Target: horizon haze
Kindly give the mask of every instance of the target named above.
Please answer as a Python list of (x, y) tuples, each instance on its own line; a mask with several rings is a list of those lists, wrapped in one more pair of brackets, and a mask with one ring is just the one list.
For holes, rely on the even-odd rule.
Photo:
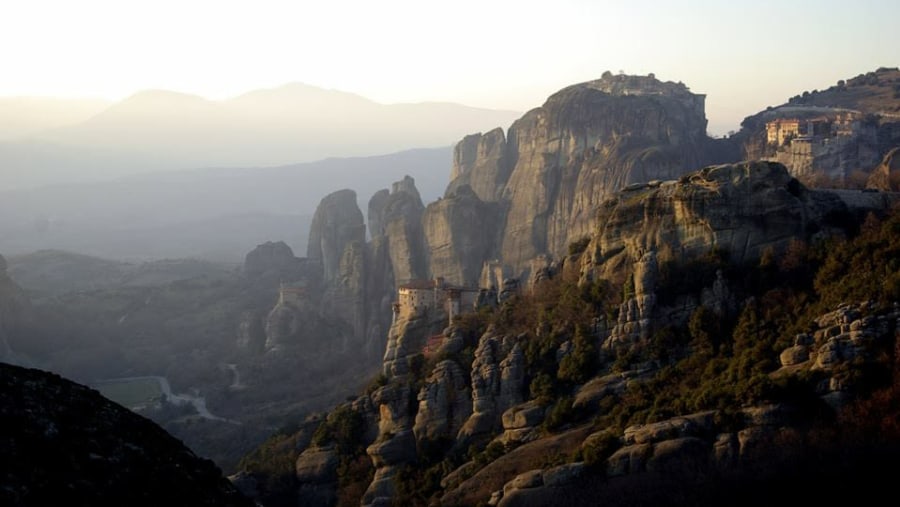
[(812, 90), (882, 66), (896, 66), (900, 57), (900, 33), (893, 27), (900, 5), (888, 0), (857, 2), (756, 2), (753, 7), (704, 1), (673, 4), (656, 0), (637, 4), (567, 0), (555, 3), (552, 9), (533, 1), (479, 3), (467, 0), (448, 6), (393, 0), (376, 4), (352, 1), (315, 4), (273, 0), (262, 2), (195, 2), (89, 0), (75, 4), (53, 0), (38, 0), (7, 5), (0, 41), (5, 70), (0, 97), (33, 96), (121, 100), (143, 90), (161, 89), (217, 100), (233, 99), (251, 90), (277, 87), (294, 82), (361, 95), (381, 104), (432, 102), (455, 102), (475, 107), (524, 111), (540, 105), (545, 97), (566, 85), (598, 78), (603, 71), (658, 75), (661, 80), (683, 81), (696, 93), (706, 94), (710, 133), (718, 136), (736, 128), (743, 117), (785, 100), (800, 90)]

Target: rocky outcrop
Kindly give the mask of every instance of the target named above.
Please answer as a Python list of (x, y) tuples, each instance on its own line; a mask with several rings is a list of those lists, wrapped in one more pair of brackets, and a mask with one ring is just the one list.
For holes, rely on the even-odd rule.
[(389, 500), (395, 493), (395, 478), (400, 466), (413, 461), (416, 457), (416, 441), (413, 429), (413, 415), (410, 411), (411, 386), (402, 382), (393, 382), (376, 390), (372, 395), (372, 402), (379, 407), (378, 437), (366, 450), (375, 468), (375, 474), (362, 499), (362, 505), (376, 505)]
[(614, 373), (594, 378), (589, 381), (579, 388), (575, 395), (573, 406), (577, 408), (591, 408), (598, 402), (604, 398), (611, 395), (615, 396), (624, 393), (630, 383), (642, 381), (649, 377), (648, 371), (627, 371), (619, 373)]
[(406, 376), (409, 372), (409, 361), (411, 357), (421, 353), (429, 336), (438, 334), (445, 320), (440, 318), (436, 320), (424, 315), (400, 316), (390, 328), (383, 360), (382, 373), (389, 377)]
[[(632, 183), (675, 178), (710, 161), (703, 96), (691, 93), (684, 84), (658, 81), (652, 76), (617, 76), (607, 73), (600, 79), (568, 87), (551, 96), (543, 106), (532, 110), (512, 125), (506, 134), (500, 129), (465, 137), (455, 148), (451, 180), (443, 197), (467, 200), (467, 209), (491, 203), (489, 210), (498, 217), (497, 223), (484, 224), (485, 213), (478, 215), (486, 233), (470, 239), (466, 248), (461, 248), (457, 231), (468, 217), (451, 215), (447, 203), (425, 213), (434, 273), (455, 281), (461, 269), (447, 262), (470, 251), (478, 252), (481, 261), (495, 258), (511, 268), (512, 276), (520, 277), (529, 271), (531, 260), (542, 255), (560, 258), (570, 243), (592, 232), (596, 208), (607, 196)], [(434, 213), (447, 219), (443, 225), (434, 224)]]
[[(325, 352), (330, 354), (346, 351), (353, 330), (342, 320), (322, 313), (312, 302), (301, 302), (279, 301), (265, 319), (264, 332), (265, 336), (264, 349), (268, 354), (289, 349), (295, 352), (301, 351), (309, 359), (309, 354)], [(254, 324), (248, 321), (248, 331), (252, 332)]]
[(423, 225), (430, 258), (430, 270), (433, 275), (442, 277), (449, 283), (460, 285), (475, 286), (480, 279), (484, 262), (491, 257), (498, 221), (498, 205), (482, 201), (469, 185), (461, 185), (441, 199), (428, 205), (423, 216)]
[(509, 177), (512, 167), (508, 152), (508, 147), (503, 129), (498, 128), (484, 134), (479, 133), (467, 136), (454, 147), (453, 165), (451, 169), (450, 184), (445, 194), (453, 194), (461, 186), (468, 185), (483, 202), (496, 202), (502, 198), (503, 190)]
[(651, 330), (651, 320), (656, 304), (655, 288), (658, 275), (658, 266), (656, 252), (652, 250), (642, 254), (638, 261), (634, 263), (634, 270), (631, 283), (626, 285), (630, 290), (626, 289), (626, 299), (620, 306), (618, 314), (618, 320), (611, 330), (609, 336), (603, 343), (603, 348), (612, 348), (625, 344), (633, 344), (648, 337)]
[(465, 373), (461, 367), (453, 360), (444, 360), (437, 364), (418, 394), (417, 398), (419, 406), (415, 418), (415, 424), (413, 430), (418, 441), (424, 440), (455, 439), (456, 435), (470, 415), (472, 410), (471, 395)]
[[(372, 237), (380, 235), (387, 239), (388, 253), (395, 284), (400, 285), (414, 280), (428, 278), (427, 262), (428, 256), (425, 245), (422, 218), (424, 207), (412, 177), (407, 176), (402, 180), (394, 183), (391, 192), (385, 201), (382, 209), (376, 211), (375, 223), (381, 225), (381, 230), (371, 229)], [(370, 212), (374, 209), (370, 204)]]
[(298, 270), (301, 260), (295, 257), (291, 248), (281, 240), (277, 242), (267, 242), (259, 245), (245, 256), (243, 271), (247, 276), (258, 277), (270, 272), (280, 275), (283, 279), (292, 280)]
[(373, 238), (383, 234), (384, 228), (384, 210), (391, 195), (389, 189), (381, 189), (372, 195), (368, 203), (367, 216), (367, 223), (369, 235)]
[(517, 444), (533, 440), (539, 436), (538, 427), (544, 420), (547, 407), (544, 406), (533, 400), (528, 402), (514, 406), (505, 411), (502, 415), (503, 434), (499, 437), (499, 441), (506, 445)]
[(354, 240), (346, 244), (339, 262), (337, 274), (330, 284), (326, 286), (321, 302), (321, 307), (324, 314), (336, 317), (349, 324), (352, 330), (351, 334), (345, 335), (341, 350), (348, 350), (350, 346), (362, 345), (365, 338), (367, 317), (366, 310), (366, 299), (367, 293), (365, 284), (366, 246), (363, 241)]
[(515, 153), (515, 164), (503, 194), (511, 198), (503, 229), (499, 256), (506, 262), (521, 270), (529, 260), (544, 252), (560, 256), (569, 243), (591, 232), (594, 226), (594, 210), (607, 196), (632, 183), (674, 178), (704, 163), (705, 127), (704, 96), (690, 93), (686, 86), (660, 82), (650, 77), (626, 76), (608, 76), (602, 79), (565, 88), (550, 97), (542, 107), (532, 110), (510, 128), (508, 142)]
[(365, 226), (362, 214), (356, 202), (356, 192), (347, 189), (334, 192), (323, 198), (320, 202), (313, 217), (311, 224), (307, 249), (307, 257), (310, 262), (320, 264), (323, 280), (326, 284), (332, 283), (341, 273), (340, 265), (350, 243), (365, 244)]
[[(620, 446), (600, 463), (594, 463), (590, 468), (581, 462), (527, 471), (516, 476), (491, 498), (491, 505), (512, 506), (543, 505), (562, 498), (570, 498), (573, 505), (596, 505), (598, 492), (615, 498), (619, 487), (632, 477), (649, 486), (659, 479), (694, 481), (713, 471), (734, 470), (756, 457), (756, 453), (765, 448), (790, 453), (798, 441), (790, 439), (791, 410), (783, 404), (747, 408), (739, 414), (738, 421), (742, 428), (737, 431), (723, 431), (717, 423), (718, 414), (714, 411), (691, 414), (650, 424), (627, 427), (618, 439)], [(609, 429), (584, 438), (583, 449), (610, 437)], [(600, 466), (605, 480), (598, 481), (596, 469)], [(599, 489), (581, 489), (591, 484), (598, 485)]]
[(472, 367), (472, 414), (459, 432), (459, 437), (463, 439), (487, 434), (500, 427), (502, 414), (512, 406), (522, 403), (524, 396), (524, 353), (514, 338), (494, 336), (489, 330), (479, 341)]
[(295, 477), (300, 485), (299, 492), (299, 502), (304, 505), (331, 505), (335, 504), (338, 478), (337, 470), (339, 463), (339, 457), (333, 446), (324, 447), (312, 446), (302, 452), (295, 463)]
[(631, 187), (605, 202), (601, 208), (598, 221), (600, 225), (587, 250), (584, 269), (594, 279), (616, 279), (623, 267), (633, 265), (642, 258), (644, 252), (656, 251), (658, 263), (691, 260), (716, 248), (725, 251), (732, 262), (739, 263), (759, 257), (768, 248), (781, 252), (792, 239), (810, 239), (815, 233), (840, 232), (830, 218), (848, 212), (847, 206), (836, 194), (824, 191), (810, 191), (790, 176), (783, 165), (769, 162), (745, 162), (740, 164), (713, 166), (690, 173), (678, 180)]
[(490, 504), (502, 507), (519, 507), (555, 504), (568, 497), (568, 490), (585, 475), (585, 465), (579, 461), (554, 467), (544, 470), (535, 470), (523, 473), (505, 485), (502, 491), (495, 493)]
[(892, 148), (884, 157), (881, 163), (872, 172), (866, 184), (866, 188), (889, 192), (896, 192), (900, 191), (900, 148)]
[(5, 429), (0, 441), (0, 504), (14, 506), (41, 505), (117, 505), (153, 506), (166, 505), (230, 506), (253, 506), (222, 475), (220, 471), (211, 461), (199, 458), (179, 441), (154, 423), (102, 397), (98, 392), (50, 373), (0, 363), (0, 423)]
[(844, 304), (836, 309), (817, 318), (811, 331), (797, 335), (792, 346), (781, 352), (780, 359), (782, 366), (779, 374), (790, 374), (798, 370), (806, 369), (822, 374), (826, 377), (818, 384), (816, 391), (825, 401), (834, 406), (839, 406), (848, 400), (858, 380), (853, 372), (876, 361), (876, 351), (891, 339), (892, 335), (900, 328), (900, 306), (896, 305), (883, 309), (871, 301), (857, 304)]
[(276, 351), (285, 346), (295, 344), (300, 341), (297, 336), (302, 330), (302, 320), (299, 309), (293, 305), (282, 303), (278, 303), (270, 312), (266, 317), (265, 330), (265, 334), (266, 338), (264, 346), (265, 350), (270, 351)]
[(371, 239), (367, 247), (366, 270), (366, 297), (365, 348), (375, 356), (382, 354), (392, 315), (391, 304), (396, 300), (396, 290), (400, 284), (428, 277), (427, 261), (428, 257), (422, 224), (424, 208), (413, 178), (408, 176), (393, 184), (391, 190), (384, 189), (373, 195), (368, 206), (368, 221)]

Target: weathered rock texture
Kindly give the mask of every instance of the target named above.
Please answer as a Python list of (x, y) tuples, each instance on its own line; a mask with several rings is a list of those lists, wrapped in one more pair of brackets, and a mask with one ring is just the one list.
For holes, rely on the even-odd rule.
[(816, 319), (814, 328), (810, 332), (797, 335), (792, 346), (780, 353), (781, 374), (788, 374), (805, 368), (826, 377), (817, 385), (817, 393), (829, 404), (840, 407), (857, 387), (858, 380), (852, 372), (876, 361), (876, 352), (890, 337), (891, 333), (900, 328), (900, 306), (880, 310), (872, 301), (856, 304), (846, 304)]
[(339, 275), (341, 262), (349, 245), (354, 243), (365, 244), (365, 226), (362, 214), (356, 202), (356, 195), (354, 191), (345, 189), (333, 193), (323, 198), (316, 210), (311, 224), (307, 252), (308, 261), (321, 264), (324, 283), (332, 283)]
[(464, 439), (488, 434), (501, 427), (501, 417), (507, 409), (524, 401), (524, 353), (513, 337), (494, 336), (490, 331), (480, 338), (472, 366), (472, 413), (459, 432), (460, 438)]
[(481, 276), (484, 262), (490, 258), (492, 245), (498, 223), (499, 210), (498, 205), (482, 201), (468, 185), (461, 185), (441, 199), (428, 205), (423, 217), (424, 230), (430, 255), (430, 272), (435, 276), (443, 277), (450, 283), (461, 285), (476, 286)]
[(608, 195), (632, 183), (674, 178), (707, 162), (708, 158), (704, 96), (693, 94), (682, 84), (661, 82), (650, 76), (613, 76), (609, 74), (598, 80), (568, 87), (551, 96), (542, 107), (532, 110), (511, 126), (505, 138), (500, 130), (466, 137), (456, 148), (451, 182), (446, 193), (447, 198), (469, 186), (481, 202), (496, 202), (503, 213), (492, 243), (481, 247), (493, 253), (517, 273), (527, 271), (529, 260), (543, 254), (562, 255), (569, 243), (590, 233), (593, 228), (595, 207)]
[(900, 148), (892, 148), (884, 157), (881, 163), (872, 172), (865, 187), (885, 191), (896, 192), (900, 191)]
[(426, 262), (428, 257), (425, 247), (422, 226), (422, 216), (424, 208), (413, 178), (407, 176), (403, 180), (394, 183), (389, 194), (375, 194), (369, 204), (369, 221), (370, 231), (373, 241), (381, 236), (386, 239), (390, 265), (396, 285), (403, 284), (414, 280), (428, 277)]
[(474, 134), (467, 136), (456, 145), (450, 178), (451, 182), (446, 193), (451, 194), (462, 185), (468, 185), (483, 202), (495, 202), (501, 200), (503, 191), (513, 165), (507, 160), (508, 154), (506, 138), (503, 129), (497, 128), (485, 134)]
[(647, 185), (624, 191), (604, 203), (600, 211), (598, 232), (588, 245), (587, 267), (599, 269), (593, 274), (597, 279), (614, 277), (623, 265), (630, 265), (640, 260), (645, 252), (655, 251), (658, 263), (691, 259), (717, 248), (727, 252), (730, 260), (738, 263), (759, 257), (768, 247), (780, 252), (791, 239), (806, 239), (829, 227), (831, 217), (849, 212), (846, 204), (836, 194), (822, 191), (810, 191), (789, 175), (785, 167), (780, 164), (768, 162), (746, 162), (740, 164), (713, 166), (686, 175), (679, 180)]
[(295, 477), (301, 485), (299, 493), (299, 501), (306, 505), (333, 505), (336, 500), (336, 489), (337, 491), (339, 457), (333, 446), (324, 447), (312, 446), (303, 451), (295, 462)]
[(445, 360), (437, 364), (417, 396), (419, 406), (415, 418), (414, 432), (418, 440), (455, 439), (458, 432), (472, 412), (472, 400), (465, 373), (461, 367), (453, 360)]

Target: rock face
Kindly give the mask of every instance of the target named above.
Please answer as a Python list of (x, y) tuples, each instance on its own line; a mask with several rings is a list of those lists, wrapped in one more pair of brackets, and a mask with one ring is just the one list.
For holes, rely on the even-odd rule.
[[(264, 350), (269, 353), (290, 349), (296, 352), (302, 351), (306, 355), (323, 352), (331, 354), (346, 351), (349, 346), (353, 331), (345, 320), (320, 311), (311, 301), (303, 300), (292, 301), (287, 300), (278, 302), (265, 318), (264, 329)], [(246, 323), (249, 340), (259, 340), (254, 334), (255, 324), (251, 321)], [(253, 347), (256, 341), (249, 341), (247, 345)], [(244, 322), (239, 329), (243, 329)]]
[(468, 185), (483, 202), (495, 202), (501, 200), (503, 190), (509, 177), (513, 165), (507, 160), (508, 154), (506, 138), (503, 129), (497, 128), (485, 134), (475, 134), (467, 136), (457, 144), (454, 150), (454, 155), (450, 178), (451, 182), (446, 193), (451, 194), (464, 185)]
[(454, 361), (448, 359), (438, 363), (417, 396), (419, 405), (415, 420), (414, 432), (418, 440), (455, 439), (456, 435), (471, 413), (472, 409), (471, 395), (466, 380), (464, 370)]
[(308, 246), (308, 265), (321, 276), (321, 297), (314, 298), (319, 302), (319, 314), (345, 322), (353, 330), (342, 338), (341, 348), (346, 351), (351, 346), (364, 346), (367, 334), (366, 275), (366, 263), (367, 249), (365, 239), (365, 226), (362, 214), (356, 202), (355, 191), (345, 189), (332, 193), (322, 199), (314, 215), (310, 230)]
[(791, 239), (806, 238), (828, 227), (828, 217), (848, 212), (847, 207), (837, 195), (823, 191), (809, 191), (789, 175), (784, 165), (768, 162), (746, 162), (740, 164), (712, 166), (686, 175), (679, 180), (640, 186), (625, 191), (605, 202), (601, 209), (598, 221), (602, 224), (588, 247), (587, 264), (600, 266), (600, 271), (593, 274), (599, 279), (611, 276), (623, 266), (633, 264), (641, 259), (644, 252), (655, 251), (658, 263), (692, 258), (716, 248), (727, 252), (731, 261), (738, 262), (758, 258), (767, 247), (779, 252)]
[(819, 384), (817, 391), (824, 401), (836, 406), (840, 405), (846, 400), (848, 392), (854, 390), (856, 380), (850, 372), (875, 361), (877, 347), (890, 339), (890, 335), (900, 322), (900, 307), (896, 306), (876, 312), (877, 306), (870, 301), (857, 304), (844, 304), (836, 309), (817, 318), (813, 331), (795, 336), (794, 344), (779, 355), (784, 372), (801, 367), (827, 375)]
[(443, 198), (428, 205), (423, 217), (424, 230), (430, 255), (430, 269), (434, 276), (444, 277), (449, 283), (461, 285), (476, 286), (481, 276), (484, 262), (489, 259), (498, 221), (498, 205), (482, 201), (469, 185), (461, 185)]
[(873, 170), (867, 182), (866, 188), (875, 189), (888, 192), (896, 192), (900, 191), (900, 148), (892, 148), (884, 157), (880, 165)]
[(418, 279), (428, 278), (426, 263), (428, 256), (425, 248), (422, 221), (424, 207), (412, 177), (407, 176), (402, 180), (393, 184), (391, 193), (385, 197), (373, 196), (369, 206), (370, 233), (373, 238), (386, 237), (388, 253), (395, 283), (399, 285)]
[(391, 304), (396, 298), (397, 287), (401, 284), (428, 277), (427, 259), (428, 255), (422, 223), (424, 208), (413, 178), (408, 176), (394, 183), (390, 191), (384, 189), (373, 195), (368, 206), (368, 221), (371, 239), (367, 246), (366, 271), (366, 303), (365, 342), (367, 351), (376, 356), (383, 353), (386, 335), (391, 324)]
[(379, 416), (378, 425), (379, 435), (376, 441), (367, 447), (366, 451), (375, 467), (375, 476), (361, 499), (363, 505), (371, 505), (390, 500), (394, 493), (395, 483), (394, 479), (401, 465), (411, 462), (416, 458), (416, 445), (415, 436), (412, 429), (414, 416), (410, 413), (409, 400), (412, 393), (409, 384), (391, 383), (373, 392), (372, 402), (379, 407)]
[(651, 320), (656, 304), (655, 286), (658, 274), (658, 265), (656, 252), (652, 250), (644, 253), (638, 261), (634, 263), (634, 270), (632, 280), (633, 294), (623, 302), (620, 307), (617, 324), (611, 329), (608, 339), (603, 343), (604, 347), (612, 347), (624, 344), (631, 344), (648, 337), (651, 330)]
[(507, 409), (524, 401), (524, 354), (521, 348), (512, 338), (495, 336), (489, 331), (480, 339), (472, 366), (472, 414), (459, 432), (460, 438), (467, 438), (486, 434), (501, 427), (501, 417)]
[(280, 274), (297, 270), (300, 260), (294, 256), (292, 249), (282, 241), (277, 242), (268, 242), (259, 245), (253, 250), (246, 255), (243, 270), (246, 275), (257, 277), (269, 272), (274, 272)]
[(0, 466), (0, 502), (4, 505), (56, 505), (64, 498), (64, 503), (74, 505), (170, 505), (253, 506), (222, 475), (212, 462), (197, 457), (179, 441), (152, 422), (104, 398), (95, 391), (46, 372), (0, 364), (0, 423), (5, 429), (0, 442), (0, 451), (4, 457)]
[(320, 264), (322, 268), (323, 280), (326, 284), (332, 282), (339, 276), (341, 263), (348, 246), (352, 243), (365, 244), (365, 226), (362, 214), (356, 202), (356, 192), (347, 189), (334, 192), (323, 198), (318, 206), (311, 222), (307, 253), (307, 258), (311, 262)]
[(704, 96), (690, 93), (686, 86), (660, 82), (650, 77), (626, 76), (609, 76), (602, 79), (566, 88), (550, 97), (542, 107), (531, 111), (510, 128), (508, 140), (516, 161), (503, 195), (512, 197), (504, 226), (500, 249), (502, 259), (515, 267), (524, 267), (523, 263), (543, 253), (561, 254), (569, 243), (589, 233), (593, 226), (594, 209), (608, 195), (631, 183), (674, 178), (704, 163), (705, 128)]
[(505, 137), (500, 129), (467, 137), (455, 148), (451, 182), (446, 193), (448, 198), (468, 186), (481, 202), (497, 203), (503, 213), (492, 243), (481, 247), (512, 267), (516, 275), (527, 271), (529, 261), (543, 254), (561, 257), (569, 243), (590, 233), (593, 227), (594, 209), (605, 197), (631, 183), (674, 178), (707, 162), (708, 145), (703, 95), (692, 94), (683, 84), (657, 81), (653, 76), (614, 76), (607, 74), (601, 79), (568, 87), (551, 96), (542, 107), (534, 109), (513, 124)]
[(333, 505), (336, 500), (336, 493), (338, 477), (337, 471), (339, 463), (339, 458), (336, 451), (333, 447), (322, 447), (312, 446), (302, 452), (295, 463), (295, 476), (300, 484), (299, 501), (306, 505)]

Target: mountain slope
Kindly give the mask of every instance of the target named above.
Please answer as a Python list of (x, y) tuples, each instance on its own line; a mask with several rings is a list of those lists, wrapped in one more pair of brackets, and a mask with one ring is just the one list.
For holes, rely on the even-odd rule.
[[(895, 357), (900, 273), (890, 260), (900, 252), (895, 232), (900, 216), (890, 211), (898, 195), (878, 195), (874, 200), (856, 199), (847, 193), (808, 190), (775, 163), (752, 162), (704, 168), (672, 181), (631, 187), (614, 195), (600, 207), (601, 217), (589, 240), (572, 245), (566, 258), (551, 264), (517, 290), (450, 321), (440, 306), (398, 309), (389, 333), (382, 375), (364, 393), (325, 416), (313, 437), (281, 435), (261, 448), (282, 463), (295, 463), (295, 467), (261, 467), (248, 459), (246, 470), (271, 486), (287, 475), (289, 490), (264, 490), (262, 498), (318, 499), (320, 505), (375, 505), (391, 502), (406, 505), (542, 505), (565, 500), (572, 505), (645, 505), (713, 505), (761, 498), (757, 491), (795, 479), (807, 495), (811, 486), (840, 476), (856, 487), (877, 485), (900, 448), (900, 433), (893, 422), (900, 366)], [(302, 449), (279, 447), (284, 440), (310, 442)], [(811, 495), (827, 503), (829, 494)]]
[(42, 131), (82, 122), (108, 107), (110, 103), (100, 100), (76, 99), (58, 99), (31, 97), (9, 97), (0, 99), (0, 140), (11, 140), (29, 136)]
[(97, 392), (49, 373), (0, 363), (0, 423), (5, 429), (0, 441), (0, 451), (4, 457), (0, 466), (0, 501), (8, 506), (68, 505), (185, 505), (252, 506), (222, 475), (212, 462), (198, 458), (180, 442), (150, 421), (104, 398)]

